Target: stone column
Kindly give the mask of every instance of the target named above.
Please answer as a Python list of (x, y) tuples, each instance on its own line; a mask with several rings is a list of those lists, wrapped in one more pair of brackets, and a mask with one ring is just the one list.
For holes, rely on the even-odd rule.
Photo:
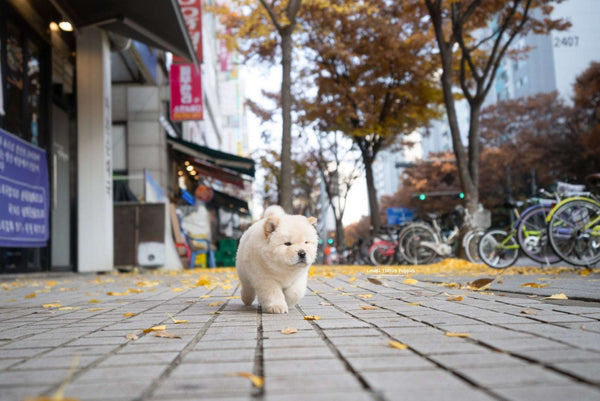
[(79, 272), (106, 271), (112, 270), (114, 265), (113, 244), (112, 158), (111, 131), (111, 79), (109, 42), (106, 33), (98, 28), (91, 27), (78, 30), (76, 63), (77, 79), (77, 117), (78, 197), (78, 260), (77, 267)]

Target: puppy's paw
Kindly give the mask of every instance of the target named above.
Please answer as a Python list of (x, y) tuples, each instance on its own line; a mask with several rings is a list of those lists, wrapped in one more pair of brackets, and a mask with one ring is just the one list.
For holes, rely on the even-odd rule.
[(270, 305), (265, 307), (266, 312), (268, 313), (279, 314), (288, 313), (288, 306), (284, 304), (280, 305)]

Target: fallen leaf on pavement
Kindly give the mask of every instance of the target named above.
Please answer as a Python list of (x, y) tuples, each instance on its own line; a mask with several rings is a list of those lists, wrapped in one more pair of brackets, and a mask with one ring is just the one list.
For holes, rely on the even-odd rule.
[(321, 318), (320, 316), (314, 315), (306, 315), (305, 317), (304, 315), (304, 320), (320, 320)]
[(407, 349), (408, 347), (408, 345), (402, 343), (397, 341), (388, 341), (388, 344), (392, 347), (398, 349)]
[(533, 315), (537, 315), (537, 312), (535, 310), (529, 309), (525, 309), (521, 311), (521, 314)]
[(121, 316), (126, 317), (130, 317), (135, 316), (135, 314), (130, 312), (126, 312), (128, 313), (125, 313)]
[(155, 331), (162, 331), (166, 330), (166, 325), (160, 325), (158, 326), (154, 326), (150, 328), (144, 329), (143, 332), (146, 333), (152, 332)]
[(58, 310), (62, 311), (75, 310), (80, 308), (72, 307), (59, 307)]
[(208, 306), (212, 307), (217, 306), (223, 304), (223, 301), (217, 301), (215, 302), (209, 303)]
[(139, 337), (134, 333), (130, 333), (125, 336), (125, 338), (126, 338), (133, 341), (137, 340)]
[(154, 337), (169, 338), (181, 338), (181, 336), (169, 333), (165, 331), (155, 331), (153, 334)]
[(356, 277), (352, 276), (354, 277), (350, 277), (348, 280), (349, 283), (351, 283), (355, 281), (356, 279)]
[(104, 308), (89, 308), (88, 311), (92, 311), (91, 312), (104, 310)]
[(281, 333), (287, 335), (294, 334), (298, 332), (298, 329), (290, 327), (287, 327), (282, 330), (281, 329)]
[(185, 290), (182, 288), (172, 288), (171, 291), (174, 292), (181, 292)]
[(201, 277), (195, 285), (196, 286), (209, 286), (211, 283), (212, 282), (208, 279), (204, 277), (202, 279)]
[(444, 332), (445, 336), (452, 337), (469, 338), (471, 335), (469, 333), (455, 332)]
[(63, 306), (61, 303), (49, 303), (47, 304), (43, 304), (42, 307), (45, 308), (59, 308)]
[(92, 299), (87, 302), (89, 303), (100, 303), (102, 302), (96, 299)]
[(358, 296), (362, 298), (371, 298), (372, 296), (372, 294), (359, 294)]
[(408, 278), (403, 281), (404, 285), (405, 284), (413, 285), (418, 283), (418, 280), (410, 278)]
[(366, 305), (360, 305), (360, 307), (364, 310), (373, 310), (378, 309), (380, 308), (376, 306)]
[(262, 388), (264, 384), (264, 378), (255, 375), (247, 372), (241, 372), (237, 373), (238, 376), (247, 378), (251, 381), (254, 386), (258, 388)]
[(422, 304), (419, 302), (411, 302), (407, 304), (413, 306), (418, 306)]
[(333, 306), (333, 304), (328, 302), (320, 302), (320, 305), (325, 306)]
[(122, 292), (107, 292), (106, 295), (113, 296), (124, 296), (129, 294), (129, 290)]
[(539, 288), (541, 288), (549, 286), (549, 284), (539, 284), (532, 282), (528, 282), (530, 283), (525, 283), (519, 286), (522, 287)]
[(179, 324), (186, 323), (189, 321), (187, 320), (178, 320), (173, 317), (173, 316), (168, 313), (166, 313), (172, 320), (175, 324)]
[(550, 299), (561, 300), (565, 300), (569, 298), (564, 293), (560, 293), (558, 294), (554, 294), (548, 297), (541, 298), (544, 299)]
[(527, 295), (527, 297), (532, 298), (536, 298), (539, 296), (534, 294), (533, 294), (531, 295)]
[(367, 278), (368, 281), (374, 284), (379, 285), (383, 285), (383, 282), (380, 280), (376, 278)]
[(227, 297), (225, 298), (230, 300), (233, 299), (238, 299), (242, 298), (239, 296), (228, 296), (230, 297)]
[(496, 278), (482, 278), (476, 280), (472, 282), (467, 283), (468, 286), (474, 289), (479, 290), (487, 289), (495, 279)]
[(451, 296), (446, 299), (448, 301), (454, 301), (454, 302), (458, 301), (462, 301), (463, 299), (463, 297), (461, 296)]
[(198, 297), (202, 299), (208, 298), (211, 296), (207, 294), (206, 295), (202, 295)]
[(30, 293), (32, 294), (25, 295), (24, 298), (32, 298), (36, 297), (36, 293)]

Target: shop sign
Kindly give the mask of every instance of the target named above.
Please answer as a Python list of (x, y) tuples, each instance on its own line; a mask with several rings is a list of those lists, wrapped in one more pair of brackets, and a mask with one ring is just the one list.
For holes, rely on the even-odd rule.
[(197, 120), (202, 120), (203, 116), (203, 107), (200, 67), (189, 64), (172, 64), (170, 69), (171, 113), (171, 121)]
[(47, 157), (45, 151), (5, 131), (0, 129), (0, 246), (9, 247), (37, 247), (46, 246), (49, 238), (49, 190), (47, 166)]
[(195, 193), (195, 195), (197, 199), (203, 202), (209, 202), (213, 197), (213, 191), (209, 186), (205, 185), (200, 185), (196, 188)]
[[(202, 0), (179, 0), (178, 2), (190, 37), (192, 41), (194, 50), (198, 61), (201, 63), (203, 59), (202, 50)], [(183, 63), (187, 61), (179, 56), (174, 56), (173, 61), (176, 63)]]

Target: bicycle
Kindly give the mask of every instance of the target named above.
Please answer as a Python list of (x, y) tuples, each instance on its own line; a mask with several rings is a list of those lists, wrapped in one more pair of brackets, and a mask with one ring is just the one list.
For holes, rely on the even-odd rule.
[(478, 253), (484, 263), (493, 268), (506, 268), (512, 266), (519, 257), (521, 250), (530, 258), (537, 262), (548, 265), (559, 261), (560, 257), (553, 252), (548, 243), (546, 232), (546, 218), (555, 202), (555, 199), (533, 198), (529, 202), (537, 202), (520, 213), (518, 209), (523, 206), (523, 202), (507, 202), (507, 206), (511, 208), (516, 218), (516, 222), (509, 231), (497, 228), (490, 229), (482, 236), (478, 244)]
[[(564, 199), (551, 210), (547, 218), (547, 231), (551, 247), (562, 260), (577, 266), (592, 266), (600, 261), (600, 197), (590, 192), (582, 192)], [(600, 188), (600, 172), (587, 177), (588, 181)]]
[(397, 264), (402, 264), (404, 260), (401, 253), (399, 251), (397, 238), (399, 232), (403, 226), (394, 226), (392, 227), (382, 227), (383, 235), (376, 236), (369, 250), (369, 259), (373, 265), (390, 265), (393, 261)]

